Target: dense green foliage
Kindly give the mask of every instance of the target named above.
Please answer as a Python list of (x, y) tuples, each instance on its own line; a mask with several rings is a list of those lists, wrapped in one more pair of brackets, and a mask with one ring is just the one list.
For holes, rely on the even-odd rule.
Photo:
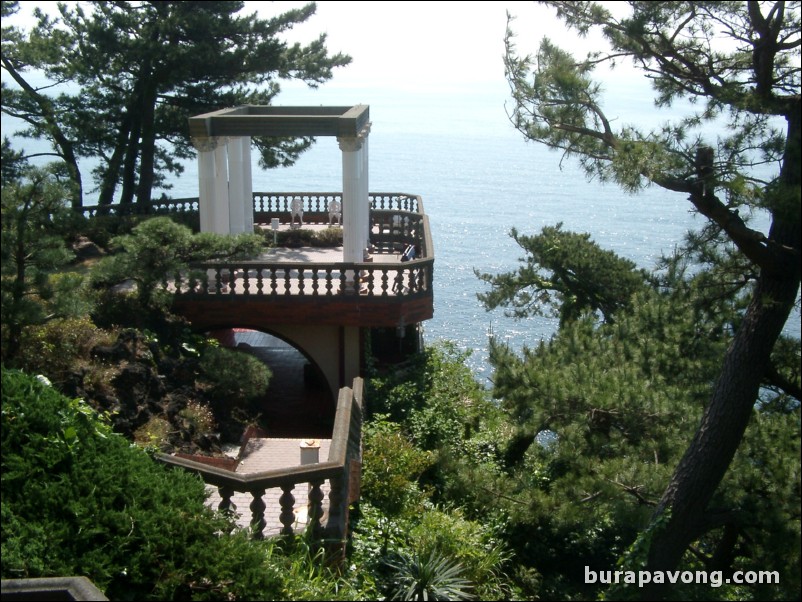
[(244, 352), (220, 347), (208, 346), (203, 350), (200, 360), (200, 371), (204, 378), (212, 384), (210, 394), (220, 399), (223, 405), (229, 405), (231, 410), (238, 404), (243, 404), (265, 393), (268, 387), (272, 374), (270, 370), (262, 361)]
[[(244, 2), (102, 2), (72, 6), (61, 4), (58, 17), (37, 12), (38, 22), (29, 32), (6, 25), (6, 18), (18, 11), (18, 2), (3, 2), (2, 68), (17, 84), (13, 87), (2, 81), (2, 111), (22, 119), (28, 127), (26, 136), (48, 141), (78, 190), (73, 203), (80, 208), (87, 178), (80, 170), (79, 159), (92, 158), (99, 162), (92, 175), (101, 206), (114, 201), (148, 203), (155, 186), (166, 187), (165, 176), (182, 172), (181, 161), (196, 156), (187, 131), (187, 118), (223, 108), (247, 104), (266, 105), (279, 93), (281, 79), (298, 79), (313, 87), (330, 79), (334, 68), (350, 63), (349, 56), (327, 53), (324, 35), (306, 45), (290, 44), (281, 37), (287, 31), (306, 22), (315, 12), (314, 2), (267, 19), (243, 14)], [(311, 138), (285, 139), (258, 139), (253, 140), (260, 152), (263, 166), (290, 165), (312, 142)], [(45, 82), (38, 83), (32, 72), (44, 73)]]
[[(694, 432), (684, 453), (670, 459), (672, 474), (652, 511), (651, 524), (635, 547), (640, 553), (625, 556), (625, 566), (664, 570), (728, 558), (727, 567), (751, 539), (750, 522), (737, 517), (743, 500), (728, 500), (721, 509), (728, 469), (735, 464), (749, 424), (756, 420), (755, 406), (770, 385), (778, 399), (797, 394), (793, 412), (798, 412), (799, 383), (789, 379), (787, 369), (773, 365), (783, 354), (773, 352), (799, 295), (802, 237), (802, 108), (800, 90), (800, 2), (773, 2), (628, 2), (623, 11), (591, 2), (545, 2), (569, 28), (582, 36), (595, 29), (605, 38), (606, 47), (578, 59), (545, 38), (534, 57), (519, 55), (510, 29), (506, 38), (505, 68), (513, 100), (511, 122), (525, 137), (578, 160), (588, 177), (613, 182), (633, 193), (650, 184), (684, 195), (709, 224), (690, 251), (711, 265), (705, 279), (691, 279), (698, 295), (688, 319), (705, 323), (705, 304), (722, 307), (711, 291), (716, 290), (732, 304), (717, 331), (730, 339), (725, 349), (699, 347), (701, 358), (684, 349), (689, 358), (707, 364), (710, 353), (719, 353), (719, 366), (701, 382), (691, 373), (688, 395), (681, 389), (668, 395), (674, 410), (695, 417), (685, 431)], [(629, 59), (654, 87), (656, 107), (665, 108), (684, 98), (693, 104), (688, 114), (646, 130), (605, 111), (601, 84), (594, 80), (595, 69)], [(625, 434), (633, 431), (608, 409), (608, 402), (595, 399), (594, 416)], [(712, 382), (702, 414), (683, 409), (697, 388)], [(747, 217), (755, 208), (766, 212), (771, 224), (764, 232), (749, 225)], [(715, 536), (717, 551), (700, 555), (701, 542)], [(646, 399), (659, 380), (642, 381)], [(662, 588), (642, 592), (648, 597), (670, 595)], [(610, 396), (628, 398), (613, 391), (621, 385), (609, 378)], [(587, 382), (582, 367), (566, 375)], [(640, 346), (653, 348), (661, 342), (647, 337)], [(660, 371), (665, 381), (684, 372)], [(624, 483), (636, 474), (622, 474), (616, 480)], [(792, 416), (785, 428), (799, 430)], [(540, 267), (554, 271), (544, 260)]]
[(275, 574), (261, 569), (265, 552), (242, 536), (219, 536), (214, 533), (228, 531), (227, 524), (204, 507), (204, 484), (192, 475), (168, 470), (153, 462), (148, 455), (111, 431), (84, 401), (67, 399), (52, 389), (19, 372), (4, 370), (2, 376), (2, 577), (86, 575), (112, 599), (145, 599), (160, 600), (191, 597), (197, 599), (243, 597), (256, 592), (280, 596), (281, 583)]
[(43, 170), (28, 170), (25, 179), (22, 171), (14, 172), (13, 177), (4, 178), (2, 189), (2, 251), (0, 264), (2, 272), (2, 345), (4, 358), (13, 357), (18, 350), (23, 326), (38, 324), (54, 317), (77, 315), (87, 310), (87, 305), (81, 302), (79, 293), (81, 278), (67, 274), (51, 279), (51, 273), (66, 264), (74, 255), (66, 248), (64, 238), (68, 216), (63, 201), (68, 190), (53, 174)]
[[(454, 491), (449, 485), (456, 477), (452, 470), (454, 455), (463, 458), (467, 466), (480, 466), (491, 456), (503, 427), (500, 414), (474, 379), (461, 354), (450, 344), (431, 347), (415, 357), (401, 370), (372, 378), (367, 396), (374, 414), (365, 426), (362, 480), (362, 496), (353, 539), (352, 563), (368, 571), (385, 596), (421, 595), (433, 581), (453, 585), (465, 596), (474, 596), (480, 600), (522, 596), (506, 573), (515, 566), (499, 533), (500, 524), (489, 507), (471, 516), (462, 507), (473, 498)], [(427, 595), (436, 595), (435, 587)]]
[(135, 281), (138, 299), (143, 309), (164, 308), (172, 297), (161, 285), (165, 278), (188, 271), (190, 262), (221, 258), (243, 258), (257, 255), (262, 246), (263, 238), (255, 234), (223, 235), (208, 232), (195, 234), (187, 227), (176, 223), (167, 217), (157, 217), (147, 220), (136, 226), (130, 235), (122, 235), (111, 240), (113, 250), (121, 251), (103, 259), (92, 273), (92, 279), (96, 286), (108, 287), (130, 280)]

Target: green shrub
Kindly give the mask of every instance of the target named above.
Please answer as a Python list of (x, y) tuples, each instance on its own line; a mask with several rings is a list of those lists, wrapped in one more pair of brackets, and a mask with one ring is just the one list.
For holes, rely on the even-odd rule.
[(2, 578), (85, 575), (112, 599), (162, 600), (177, 599), (282, 599), (285, 591), (283, 577), (269, 566), (266, 544), (249, 540), (241, 533), (229, 536), (230, 523), (204, 506), (205, 486), (196, 476), (164, 467), (111, 431), (82, 400), (71, 400), (19, 371), (2, 371)]
[(361, 491), (364, 498), (389, 516), (420, 513), (428, 494), (419, 488), (418, 479), (435, 461), (434, 453), (418, 449), (401, 433), (399, 425), (387, 421), (377, 415), (372, 421), (364, 426), (363, 441), (364, 446)]
[(24, 331), (17, 366), (28, 373), (46, 375), (53, 383), (62, 383), (76, 367), (84, 365), (88, 362), (91, 348), (99, 344), (111, 344), (117, 334), (98, 328), (88, 317), (53, 320), (42, 325), (29, 327)]
[(212, 394), (235, 404), (242, 404), (265, 394), (272, 375), (270, 369), (261, 361), (245, 352), (226, 348), (209, 346), (203, 352), (200, 362), (200, 368), (206, 380), (211, 384)]
[(313, 246), (318, 247), (335, 247), (342, 246), (343, 242), (343, 232), (342, 228), (330, 227), (323, 230), (319, 230), (315, 232), (315, 236), (313, 240)]
[(394, 587), (390, 599), (407, 601), (418, 600), (474, 600), (471, 583), (463, 577), (463, 567), (460, 563), (435, 549), (426, 554), (416, 552), (410, 555), (400, 553), (387, 563), (393, 571)]
[[(311, 246), (315, 236), (314, 231), (307, 229), (300, 229), (295, 229), (280, 231), (276, 233), (276, 246), (281, 247), (292, 247)], [(266, 237), (271, 243), (273, 238), (270, 230), (264, 233)]]
[(501, 541), (492, 532), (492, 526), (465, 519), (458, 509), (443, 510), (437, 509), (429, 509), (421, 515), (419, 523), (409, 530), (409, 537), (421, 556), (425, 556), (436, 551), (447, 557), (459, 562), (462, 568), (462, 576), (475, 585), (475, 592), (480, 599), (507, 599), (513, 596), (508, 585), (509, 581), (504, 574), (504, 569), (508, 556)]
[[(281, 231), (276, 233), (276, 246), (281, 247), (307, 247), (330, 248), (342, 246), (343, 242), (343, 232), (342, 228), (331, 227), (321, 230), (316, 230), (299, 228), (295, 229)], [(268, 244), (272, 246), (274, 234), (272, 230), (266, 230), (263, 234)]]

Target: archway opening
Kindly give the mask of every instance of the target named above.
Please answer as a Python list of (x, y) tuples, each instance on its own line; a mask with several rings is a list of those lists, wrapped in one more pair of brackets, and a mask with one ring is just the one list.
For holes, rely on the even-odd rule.
[(254, 426), (258, 427), (267, 438), (306, 438), (331, 439), (336, 405), (320, 367), (300, 349), (272, 334), (256, 330), (239, 328), (212, 330), (208, 335), (217, 339), (221, 345), (248, 353), (263, 362), (273, 373), (265, 394), (254, 400), (251, 405), (254, 416)]

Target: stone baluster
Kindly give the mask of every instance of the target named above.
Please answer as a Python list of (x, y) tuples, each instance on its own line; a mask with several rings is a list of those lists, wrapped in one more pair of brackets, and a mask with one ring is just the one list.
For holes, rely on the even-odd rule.
[(323, 481), (315, 481), (309, 483), (309, 492), (308, 496), (309, 500), (309, 528), (314, 536), (319, 536), (322, 530), (321, 521), (323, 513), (323, 506), (322, 504), (324, 497), (322, 490)]
[(329, 509), (329, 519), (327, 523), (327, 536), (332, 539), (337, 540), (343, 539), (345, 535), (345, 531), (343, 505), (345, 501), (346, 495), (345, 489), (347, 481), (347, 476), (344, 468), (340, 475), (330, 478)]
[(221, 496), (221, 501), (218, 507), (218, 510), (225, 515), (232, 518), (236, 512), (237, 507), (232, 501), (231, 499), (235, 492), (232, 488), (223, 486), (218, 488), (219, 495)]
[(260, 489), (252, 491), (253, 499), (250, 505), (251, 515), (252, 513), (250, 526), (252, 537), (258, 540), (264, 539), (264, 529), (266, 525), (265, 514), (266, 505), (263, 500), (265, 489)]
[(279, 519), (283, 527), (281, 530), (281, 535), (293, 535), (293, 524), (295, 520), (294, 505), (295, 499), (292, 493), (294, 486), (293, 484), (281, 485), (282, 494), (279, 500), (281, 511)]

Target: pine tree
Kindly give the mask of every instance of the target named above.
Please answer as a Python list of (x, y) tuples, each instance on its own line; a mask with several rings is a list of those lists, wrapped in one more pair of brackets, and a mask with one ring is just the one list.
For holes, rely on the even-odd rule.
[[(579, 60), (544, 39), (535, 57), (517, 55), (512, 32), (508, 31), (505, 64), (515, 106), (510, 118), (524, 136), (579, 160), (588, 176), (617, 183), (630, 192), (651, 184), (686, 195), (692, 207), (710, 221), (709, 235), (726, 237), (744, 269), (737, 276), (748, 296), (748, 306), (732, 325), (735, 334), (726, 350), (722, 350), (709, 398), (696, 429), (652, 515), (652, 527), (642, 541), (643, 556), (633, 560), (652, 570), (675, 570), (692, 543), (720, 530), (738, 526), (731, 513), (718, 512), (713, 501), (751, 421), (758, 420), (755, 408), (762, 388), (776, 371), (771, 358), (800, 290), (800, 197), (802, 168), (800, 115), (800, 6), (798, 2), (630, 2), (627, 16), (619, 19), (601, 4), (582, 2), (544, 2), (557, 10), (558, 17), (581, 36), (598, 27), (609, 43), (611, 51), (594, 53)], [(698, 111), (683, 120), (647, 131), (617, 122), (603, 110), (600, 86), (590, 77), (598, 65), (629, 59), (653, 83), (656, 107), (666, 107), (682, 97), (695, 101)], [(743, 217), (753, 207), (767, 211), (772, 222), (766, 233), (752, 228)], [(728, 127), (715, 141), (706, 139), (698, 127), (715, 119), (725, 119)], [(761, 179), (756, 167), (776, 165), (779, 172), (768, 180)], [(735, 544), (731, 538), (721, 537), (720, 556)], [(784, 131), (776, 124), (784, 120)]]
[[(18, 87), (3, 85), (2, 110), (27, 122), (27, 136), (49, 141), (81, 191), (87, 188), (77, 160), (88, 157), (100, 162), (92, 174), (100, 203), (148, 203), (154, 186), (164, 184), (165, 175), (182, 173), (181, 160), (196, 156), (189, 140), (187, 120), (190, 116), (241, 104), (269, 104), (280, 90), (279, 79), (299, 79), (313, 88), (331, 78), (333, 69), (350, 63), (350, 58), (341, 54), (330, 55), (325, 46), (325, 34), (307, 45), (287, 44), (280, 34), (308, 20), (315, 13), (315, 3), (262, 20), (254, 14), (240, 15), (244, 2), (103, 2), (91, 3), (91, 8), (61, 6), (55, 19), (37, 10), (38, 24), (29, 32), (3, 26), (2, 65)], [(289, 164), (312, 143), (310, 138), (254, 140), (265, 166)], [(4, 18), (18, 11), (18, 2), (2, 2)], [(46, 82), (37, 86), (27, 72), (43, 72)], [(81, 207), (83, 192), (74, 202)]]

